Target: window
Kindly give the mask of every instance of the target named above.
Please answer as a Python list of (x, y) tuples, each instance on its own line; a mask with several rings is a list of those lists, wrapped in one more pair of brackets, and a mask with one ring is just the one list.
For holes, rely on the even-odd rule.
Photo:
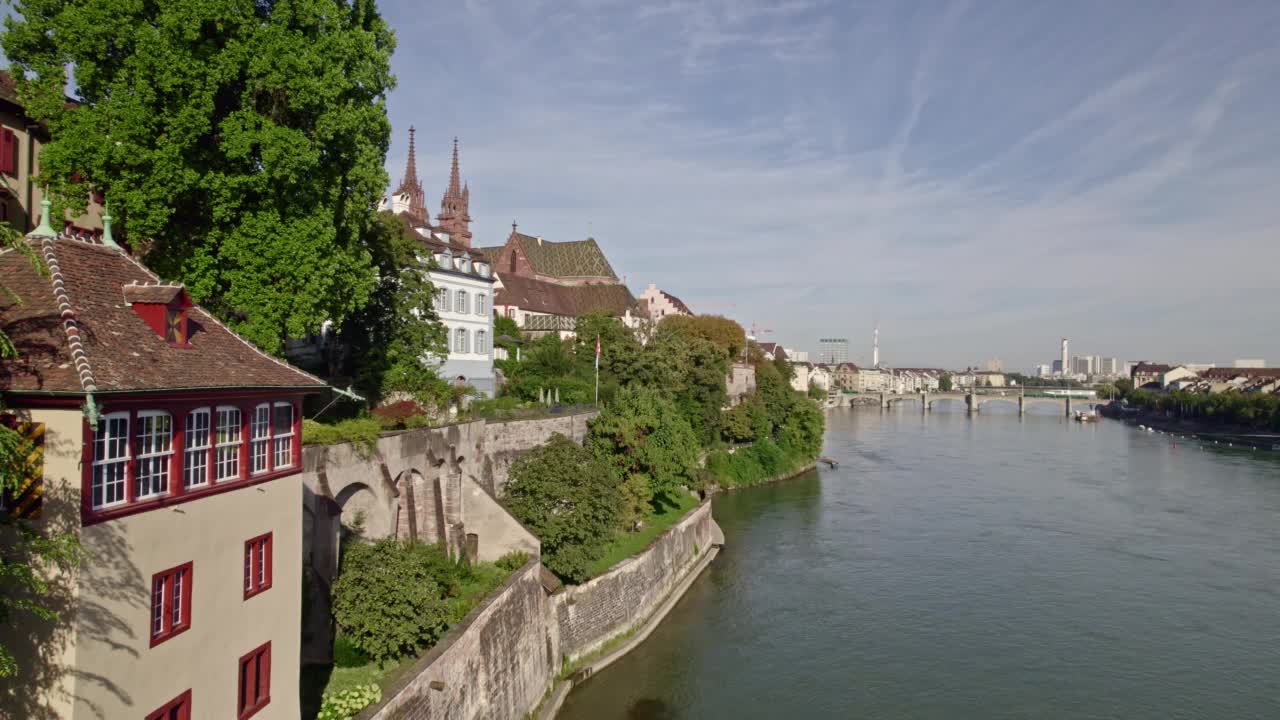
[(160, 496), (168, 492), (170, 471), (172, 460), (172, 419), (169, 413), (162, 411), (141, 411), (137, 417), (137, 461), (135, 469), (134, 499), (143, 499)]
[(207, 485), (209, 481), (209, 451), (211, 446), (210, 411), (207, 407), (191, 411), (187, 416), (185, 430), (184, 465), (184, 487), (191, 488)]
[(474, 345), (474, 351), (477, 353), (487, 353), (487, 331), (482, 329), (475, 330)]
[(514, 319), (516, 315), (516, 308), (508, 306), (506, 310), (506, 317)]
[(240, 474), (241, 421), (239, 408), (222, 406), (217, 408), (215, 480), (220, 481), (239, 478)]
[(191, 720), (191, 691), (187, 690), (161, 708), (146, 716), (145, 720)]
[(126, 502), (125, 490), (127, 469), (129, 458), (129, 413), (120, 412), (106, 415), (101, 418), (95, 434), (94, 455), (91, 486), (91, 504), (94, 509), (111, 507)]
[(457, 328), (455, 331), (454, 352), (460, 353), (464, 353), (468, 352), (467, 332), (465, 328)]
[(268, 533), (246, 541), (244, 548), (244, 595), (245, 599), (269, 589), (272, 581), (272, 533)]
[(190, 627), (192, 571), (193, 565), (189, 562), (183, 565), (153, 575), (151, 601), (151, 646), (155, 646), (184, 631)]
[(166, 341), (174, 344), (183, 345), (186, 341), (186, 332), (185, 311), (180, 308), (166, 308), (166, 324), (165, 337)]
[(468, 296), (465, 290), (458, 290), (456, 293), (456, 312), (464, 314), (468, 313)]
[(438, 311), (450, 311), (450, 292), (445, 288), (439, 288), (436, 292), (436, 307)]
[(485, 302), (486, 296), (480, 292), (475, 295), (475, 315), (485, 315)]
[(286, 402), (275, 402), (274, 407), (274, 413), (272, 421), (273, 452), (272, 469), (281, 469), (293, 466), (293, 405)]
[(240, 659), (239, 672), (238, 714), (236, 720), (245, 720), (270, 703), (270, 641), (264, 645), (248, 653)]
[(251, 420), (250, 433), (250, 450), (251, 472), (256, 475), (268, 471), (268, 449), (270, 437), (270, 419), (271, 409), (269, 404), (264, 403), (255, 407)]

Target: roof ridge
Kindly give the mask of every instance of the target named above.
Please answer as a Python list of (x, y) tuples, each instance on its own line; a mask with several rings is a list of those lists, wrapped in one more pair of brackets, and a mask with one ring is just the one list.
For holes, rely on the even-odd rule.
[[(210, 320), (224, 329), (233, 337), (259, 355), (308, 379), (316, 381), (325, 386), (329, 386), (327, 382), (291, 364), (265, 352), (236, 332), (200, 305), (194, 303), (191, 308), (197, 310)], [(148, 275), (162, 283), (162, 279), (135, 258), (128, 254), (122, 252), (121, 254)]]
[(63, 278), (55, 246), (57, 238), (44, 236), (40, 243), (43, 258), (50, 272), (50, 281), (55, 300), (56, 301), (71, 355), (82, 389), (89, 393), (97, 391), (96, 381), (92, 372), (92, 367), (79, 335), (79, 328), (73, 306)]

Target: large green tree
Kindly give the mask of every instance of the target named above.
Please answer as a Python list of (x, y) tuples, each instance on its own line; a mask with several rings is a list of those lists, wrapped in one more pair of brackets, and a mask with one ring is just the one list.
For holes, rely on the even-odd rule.
[(541, 543), (543, 564), (563, 578), (573, 583), (587, 580), (589, 564), (603, 555), (605, 545), (620, 528), (624, 510), (624, 499), (611, 468), (594, 453), (557, 433), (544, 445), (529, 452), (513, 464), (504, 499), (510, 511), (536, 534)]
[[(370, 0), (14, 0), (1, 41), (29, 115), (48, 126), (53, 140), (42, 150), (40, 182), (49, 184), (55, 198), (76, 206), (94, 190), (104, 195), (131, 249), (163, 277), (184, 282), (192, 296), (262, 347), (279, 352), (286, 336), (301, 336), (328, 319), (340, 321), (365, 303), (378, 281), (363, 239), (375, 222), (375, 206), (388, 180), (383, 165), (390, 135), (384, 100), (394, 81), (389, 69), (394, 36)], [(69, 71), (74, 104), (64, 98)]]
[(587, 429), (586, 446), (611, 465), (619, 479), (628, 504), (628, 521), (637, 521), (651, 513), (655, 501), (674, 505), (678, 494), (697, 487), (700, 445), (692, 427), (673, 402), (656, 390), (632, 386), (622, 389)]
[(435, 289), (428, 275), (434, 261), (413, 233), (391, 212), (383, 212), (369, 234), (367, 244), (375, 261), (379, 282), (369, 301), (343, 325), (343, 337), (351, 347), (350, 366), (347, 370), (367, 397), (376, 401), (396, 392), (412, 394), (419, 402), (441, 404), (449, 398), (449, 384), (438, 376), (432, 358), (442, 358), (446, 352), (446, 329), (439, 319), (434, 304)]

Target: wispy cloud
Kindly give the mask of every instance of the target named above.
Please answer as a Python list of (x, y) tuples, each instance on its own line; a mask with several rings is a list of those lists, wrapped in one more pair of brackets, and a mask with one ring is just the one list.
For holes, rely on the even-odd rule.
[(653, 280), (690, 302), (773, 327), (783, 342), (805, 348), (830, 331), (867, 337), (878, 311), (887, 355), (894, 362), (967, 364), (996, 354), (1017, 365), (1051, 356), (1057, 336), (1070, 335), (1081, 350), (1107, 355), (1228, 359), (1234, 355), (1280, 357), (1280, 338), (1251, 324), (1258, 314), (1225, 310), (1277, 291), (1280, 155), (1280, 98), (1272, 91), (1280, 70), (1280, 7), (1264, 2), (1225, 13), (1195, 2), (1150, 13), (1128, 4), (1080, 6), (1055, 3), (979, 4), (720, 1), (499, 3), (473, 0), (424, 10), (416, 3), (385, 3), (384, 11), (400, 35), (395, 65), (401, 84), (389, 103), (397, 136), (389, 166), (399, 176), (408, 124), (419, 127), (419, 163), (429, 187), (443, 188), (449, 137), (462, 136), (464, 171), (471, 182), (476, 237), (486, 245), (500, 242), (512, 221), (554, 239), (584, 236), (589, 226), (634, 287)]

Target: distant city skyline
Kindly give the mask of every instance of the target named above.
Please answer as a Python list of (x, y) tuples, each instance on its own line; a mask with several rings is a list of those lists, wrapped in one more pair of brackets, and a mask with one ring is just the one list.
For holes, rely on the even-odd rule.
[[(776, 330), (770, 340), (802, 348), (831, 332), (850, 337), (861, 356), (878, 320), (885, 363), (963, 366), (997, 355), (1008, 368), (1033, 368), (1058, 338), (1129, 357), (1231, 361), (1233, 357), (1280, 358), (1280, 334), (1273, 333), (1279, 220), (1280, 96), (1273, 91), (1280, 69), (1280, 3), (1170, 3), (1155, 12), (1140, 4), (879, 2), (585, 3), (468, 2), (431, 5), (385, 0), (379, 6), (401, 40), (391, 62), (399, 83), (387, 100), (393, 132), (387, 166), (395, 179), (405, 165), (408, 126), (416, 124), (419, 165), (445, 168), (456, 135), (466, 158), (476, 245), (500, 245), (515, 220), (522, 230), (557, 241), (596, 237), (620, 276), (658, 284), (700, 312), (718, 312)], [(448, 27), (450, 50), (405, 38), (435, 36)], [(435, 198), (445, 189), (433, 178), (424, 190)]]

